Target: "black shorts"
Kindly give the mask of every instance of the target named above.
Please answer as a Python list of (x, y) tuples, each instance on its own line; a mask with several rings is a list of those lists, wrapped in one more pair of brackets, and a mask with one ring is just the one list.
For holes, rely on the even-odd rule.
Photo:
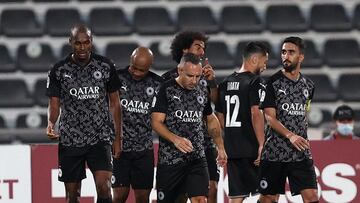
[(212, 147), (205, 150), (206, 160), (207, 160), (209, 176), (211, 181), (215, 181), (218, 182), (219, 180), (219, 172), (220, 174), (219, 168), (218, 168), (216, 159), (217, 157), (217, 149)]
[(112, 187), (130, 187), (130, 184), (133, 189), (149, 189), (153, 188), (154, 170), (154, 155), (153, 150), (146, 150), (139, 152), (122, 152), (119, 159), (114, 159), (114, 164), (113, 175), (111, 179)]
[(97, 145), (82, 147), (67, 147), (59, 145), (58, 150), (58, 165), (59, 169), (58, 180), (64, 182), (78, 182), (86, 178), (86, 167), (85, 162), (89, 168), (92, 172), (100, 170), (112, 171), (112, 159), (111, 146), (107, 144), (95, 144)]
[(182, 194), (186, 193), (189, 198), (199, 196), (208, 196), (209, 178), (207, 167), (206, 159), (201, 159), (190, 162), (172, 165), (158, 165), (156, 177), (157, 198), (157, 202), (162, 203), (171, 203), (175, 202), (176, 197)]
[(292, 195), (298, 195), (302, 190), (307, 189), (317, 189), (317, 183), (315, 171), (312, 159), (306, 159), (299, 162), (274, 162), (266, 161), (262, 160), (260, 164), (260, 188), (259, 186), (260, 193), (265, 195), (284, 194), (285, 190), (286, 177), (288, 177), (289, 181), (290, 188)]
[(258, 193), (259, 177), (259, 167), (255, 166), (253, 162), (254, 162), (255, 158), (239, 158), (237, 159), (229, 159), (227, 163), (228, 182), (229, 188), (229, 198), (236, 198), (247, 197), (251, 195), (254, 195)]

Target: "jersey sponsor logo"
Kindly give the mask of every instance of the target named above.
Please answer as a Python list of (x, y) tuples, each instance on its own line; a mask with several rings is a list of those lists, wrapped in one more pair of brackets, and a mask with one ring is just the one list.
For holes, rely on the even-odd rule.
[(239, 90), (239, 84), (241, 83), (237, 82), (228, 82), (227, 84), (227, 88), (228, 92), (230, 90)]
[(137, 113), (148, 114), (148, 112), (150, 104), (149, 102), (145, 102), (134, 100), (121, 99), (120, 104), (124, 107), (126, 111), (131, 112)]
[(89, 99), (95, 99), (99, 98), (99, 89), (101, 89), (97, 86), (92, 87), (84, 86), (85, 87), (75, 88), (71, 88), (69, 92), (71, 96), (77, 97), (78, 100)]
[(288, 112), (289, 115), (301, 115), (301, 116), (305, 115), (306, 108), (306, 104), (296, 103), (283, 103), (282, 106), (281, 106), (284, 111)]
[(182, 122), (192, 123), (201, 122), (202, 120), (202, 112), (200, 111), (191, 111), (185, 110), (187, 111), (178, 110), (176, 111), (175, 112), (175, 116), (180, 119), (181, 119)]
[(102, 77), (102, 73), (99, 71), (95, 71), (93, 74), (94, 78), (97, 79), (101, 79)]

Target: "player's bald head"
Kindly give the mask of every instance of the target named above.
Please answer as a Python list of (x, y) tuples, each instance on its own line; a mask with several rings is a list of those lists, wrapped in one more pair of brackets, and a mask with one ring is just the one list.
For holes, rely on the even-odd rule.
[(135, 49), (132, 54), (131, 57), (130, 61), (132, 65), (134, 65), (138, 67), (145, 67), (150, 68), (150, 67), (153, 62), (153, 54), (151, 50), (149, 48), (145, 47), (139, 47)]

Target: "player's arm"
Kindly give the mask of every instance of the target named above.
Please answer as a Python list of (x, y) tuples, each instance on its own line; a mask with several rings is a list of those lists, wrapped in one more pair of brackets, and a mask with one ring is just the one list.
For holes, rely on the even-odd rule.
[(259, 165), (260, 161), (260, 157), (261, 153), (264, 143), (265, 139), (264, 130), (264, 117), (262, 111), (260, 110), (258, 105), (254, 105), (252, 106), (251, 107), (251, 118), (252, 124), (258, 143), (259, 146), (258, 151), (258, 156), (254, 163), (255, 165)]
[(220, 112), (215, 112), (216, 117), (218, 118), (221, 129), (224, 129), (224, 114)]
[(54, 126), (55, 128), (55, 125), (60, 113), (60, 98), (58, 97), (49, 97), (48, 110), (48, 123), (46, 131), (47, 135), (50, 139), (56, 139), (60, 136), (55, 132)]
[(290, 140), (290, 141), (295, 148), (300, 151), (302, 150), (309, 149), (309, 142), (305, 139), (298, 135), (290, 131), (277, 119), (276, 114), (276, 109), (274, 108), (265, 108), (264, 111), (265, 117), (267, 121), (271, 128), (272, 128), (281, 135), (285, 137)]
[(215, 77), (215, 72), (213, 68), (209, 63), (207, 59), (205, 59), (205, 63), (203, 67), (203, 74), (208, 83), (208, 85), (210, 89), (210, 98), (213, 103), (216, 104), (218, 100), (218, 86)]
[(208, 131), (210, 135), (214, 140), (215, 145), (216, 144), (218, 152), (218, 155), (217, 160), (219, 165), (224, 167), (227, 161), (227, 156), (225, 151), (223, 139), (221, 135), (221, 129), (219, 121), (213, 112), (211, 114), (207, 116), (207, 121)]
[(177, 149), (184, 153), (188, 153), (192, 151), (193, 147), (191, 142), (187, 139), (179, 136), (175, 134), (170, 131), (169, 130), (164, 123), (166, 116), (166, 114), (161, 112), (153, 112), (151, 115), (151, 123), (153, 130), (157, 133), (163, 138), (174, 144)]
[(122, 148), (122, 119), (120, 102), (119, 93), (118, 91), (114, 91), (114, 92), (109, 93), (109, 106), (110, 112), (112, 116), (114, 124), (115, 134), (115, 139), (113, 145), (113, 154), (115, 158), (118, 158), (120, 155)]

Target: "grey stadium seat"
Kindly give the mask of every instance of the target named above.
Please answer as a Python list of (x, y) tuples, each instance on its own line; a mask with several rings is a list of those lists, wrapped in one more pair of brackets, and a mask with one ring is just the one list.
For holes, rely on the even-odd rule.
[[(32, 113), (28, 113), (30, 114), (25, 113), (19, 114), (16, 120), (16, 128), (46, 128), (47, 126), (47, 115), (45, 114), (34, 113), (36, 112)], [(44, 137), (46, 137), (45, 135)]]
[(6, 127), (5, 118), (4, 120), (3, 116), (0, 115), (0, 127), (1, 129), (6, 128)]
[(332, 84), (328, 76), (324, 74), (314, 74), (310, 75), (311, 74), (307, 75), (315, 84), (315, 92), (314, 97), (312, 101), (315, 102), (333, 102), (337, 101), (338, 97), (337, 95), (338, 95), (336, 90)]
[(325, 63), (331, 67), (356, 67), (360, 66), (360, 49), (358, 43), (356, 39), (331, 39), (325, 42), (324, 51), (324, 57)]
[(32, 0), (33, 2), (38, 3), (52, 3), (63, 2), (67, 2), (71, 0)]
[(319, 127), (324, 124), (332, 122), (332, 114), (329, 110), (323, 109), (316, 107), (311, 107), (311, 109), (309, 115), (309, 127)]
[(151, 49), (154, 55), (154, 65), (153, 63), (154, 69), (160, 70), (164, 70), (166, 71), (174, 68), (178, 65), (177, 64), (176, 62), (172, 60), (172, 57), (169, 50), (165, 55), (161, 50), (160, 46), (160, 42), (155, 42), (150, 45), (150, 49)]
[(45, 107), (48, 105), (48, 97), (46, 95), (46, 88), (47, 80), (45, 79), (40, 79), (36, 81), (34, 90), (33, 95), (33, 99), (35, 103), (36, 104), (40, 106)]
[(360, 30), (360, 4), (358, 4), (355, 8), (352, 22), (355, 29), (356, 28), (358, 30)]
[[(267, 64), (267, 68), (271, 69), (272, 68), (277, 68), (280, 64), (280, 56), (278, 53), (274, 53), (274, 50), (270, 43), (267, 41), (260, 40), (268, 47), (268, 48), (270, 52), (269, 57), (268, 63)], [(240, 41), (237, 46), (236, 49), (236, 55), (234, 56), (235, 60), (235, 65), (237, 66), (241, 66), (242, 62), (242, 54), (243, 50), (249, 41)]]
[(90, 11), (90, 19), (89, 23), (92, 30), (95, 35), (101, 35), (105, 36), (114, 35), (126, 35), (131, 34), (132, 30), (132, 28), (125, 15), (122, 9), (118, 8), (96, 8)]
[(178, 12), (178, 25), (180, 30), (187, 30), (200, 31), (205, 33), (212, 34), (216, 33), (219, 31), (219, 27), (213, 14), (209, 7), (181, 7)]
[(234, 67), (234, 60), (232, 55), (231, 55), (227, 46), (224, 41), (211, 41), (207, 43), (206, 52), (206, 57), (208, 57), (209, 61), (209, 62), (213, 67), (215, 69), (233, 69)]
[(25, 2), (25, 0), (0, 0), (0, 3), (16, 3)]
[(308, 25), (301, 11), (298, 6), (294, 5), (271, 5), (267, 8), (266, 17), (266, 27), (272, 32), (303, 32), (307, 31)]
[(2, 11), (1, 15), (1, 19), (0, 23), (3, 34), (9, 37), (30, 37), (41, 36), (43, 32), (43, 30), (40, 24), (36, 18), (34, 11), (30, 9), (6, 9)]
[(360, 100), (360, 89), (358, 85), (360, 80), (360, 74), (344, 74), (340, 76), (338, 86), (338, 90), (339, 94), (344, 101), (348, 101), (359, 102)]
[(130, 57), (134, 49), (138, 48), (138, 44), (134, 42), (128, 42), (126, 43), (109, 43), (106, 48), (105, 53), (106, 56), (112, 60), (113, 60), (116, 65), (117, 69), (122, 69), (129, 65), (130, 59)]
[(312, 40), (305, 40), (305, 58), (301, 65), (301, 67), (305, 68), (312, 67), (318, 67), (322, 66), (323, 62), (323, 61), (322, 57), (318, 51), (317, 48)]
[(76, 24), (82, 23), (82, 22), (80, 18), (80, 13), (75, 9), (65, 8), (63, 9), (50, 9), (46, 12), (45, 21), (45, 27), (47, 34), (48, 34), (52, 36), (69, 36), (70, 34), (70, 29)]
[(221, 22), (222, 30), (227, 33), (258, 33), (262, 32), (264, 26), (263, 25), (254, 7), (250, 6), (226, 6), (222, 9), (221, 14)]
[(134, 25), (136, 32), (142, 35), (154, 35), (171, 34), (175, 33), (176, 29), (172, 20), (166, 8), (160, 7), (140, 7), (135, 9), (134, 16)]
[(319, 5), (314, 5), (311, 9), (311, 19), (310, 17), (311, 24), (311, 28), (318, 32), (330, 32), (349, 31), (352, 29), (352, 25), (343, 6), (340, 4), (317, 4)]
[(9, 79), (7, 80), (3, 79), (1, 80), (0, 81), (0, 107), (29, 107), (33, 105), (33, 101), (29, 91), (26, 85), (25, 81), (24, 81), (20, 79)]
[(11, 56), (10, 55), (8, 49), (5, 45), (1, 44), (0, 45), (0, 72), (14, 72), (16, 69), (15, 63)]
[(53, 53), (52, 49), (49, 44), (22, 44), (18, 47), (17, 54), (17, 65), (19, 69), (25, 72), (47, 72), (56, 61), (56, 59)]

